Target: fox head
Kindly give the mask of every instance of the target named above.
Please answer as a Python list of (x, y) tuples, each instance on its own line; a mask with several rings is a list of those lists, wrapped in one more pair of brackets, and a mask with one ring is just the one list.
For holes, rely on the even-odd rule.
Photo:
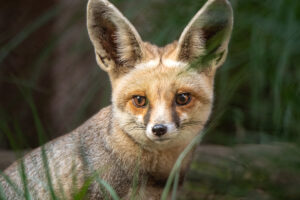
[(202, 130), (211, 112), (213, 100), (213, 90), (214, 76), (217, 69), (225, 61), (233, 23), (232, 9), (228, 0), (209, 0), (192, 19), (186, 27), (178, 40), (162, 48), (144, 42), (130, 22), (107, 0), (90, 0), (87, 9), (87, 23), (89, 35), (95, 49), (96, 59), (99, 66), (108, 73), (112, 84), (112, 95), (113, 117), (122, 131), (127, 134), (137, 143), (147, 148), (165, 148), (188, 143)]

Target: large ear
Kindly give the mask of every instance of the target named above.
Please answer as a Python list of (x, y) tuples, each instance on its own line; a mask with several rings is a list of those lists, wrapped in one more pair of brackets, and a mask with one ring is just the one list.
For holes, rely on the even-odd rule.
[(208, 0), (202, 8), (193, 18), (187, 26), (183, 32), (179, 40), (177, 50), (177, 59), (180, 61), (194, 64), (193, 67), (217, 67), (221, 65), (225, 60), (227, 53), (228, 45), (230, 38), (232, 30), (233, 22), (233, 14), (231, 6), (228, 0)]
[(140, 61), (143, 55), (142, 46), (142, 40), (137, 32), (131, 24), (120, 12), (116, 7), (106, 0), (89, 0), (87, 10), (87, 22), (88, 32), (91, 40), (95, 49), (96, 57), (99, 66), (104, 70), (115, 76), (127, 71)]

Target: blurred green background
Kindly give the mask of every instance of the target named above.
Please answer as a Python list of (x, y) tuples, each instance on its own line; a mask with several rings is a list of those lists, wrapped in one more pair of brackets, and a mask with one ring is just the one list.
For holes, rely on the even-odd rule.
[[(235, 23), (227, 60), (217, 73), (215, 88), (215, 103), (209, 126), (211, 127), (198, 151), (184, 190), (184, 199), (300, 199), (300, 193), (297, 188), (300, 184), (300, 63), (300, 2), (296, 0), (231, 0), (235, 17)], [(92, 47), (88, 37), (85, 22), (86, 1), (72, 0), (50, 0), (46, 1), (28, 0), (0, 1), (0, 4), (0, 144), (0, 148), (8, 150), (15, 148), (34, 148), (40, 145), (39, 135), (46, 134), (44, 141), (54, 138), (72, 130), (99, 110), (110, 103), (110, 84), (107, 76), (96, 64)], [(205, 2), (205, 0), (111, 0), (134, 25), (144, 40), (162, 46), (178, 39), (184, 27)]]

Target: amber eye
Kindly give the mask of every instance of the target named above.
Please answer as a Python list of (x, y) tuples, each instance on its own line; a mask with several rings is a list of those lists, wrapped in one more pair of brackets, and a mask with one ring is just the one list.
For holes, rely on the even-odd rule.
[(175, 100), (177, 105), (181, 106), (186, 105), (189, 103), (190, 103), (191, 99), (191, 95), (188, 93), (181, 93), (176, 95), (176, 99)]
[(137, 107), (139, 108), (143, 107), (147, 105), (147, 98), (144, 96), (143, 96), (136, 95), (132, 97), (133, 104)]

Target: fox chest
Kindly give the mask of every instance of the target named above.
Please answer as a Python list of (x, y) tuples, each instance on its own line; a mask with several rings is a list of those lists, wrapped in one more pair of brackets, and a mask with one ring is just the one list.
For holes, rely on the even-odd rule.
[[(134, 199), (147, 200), (151, 199), (156, 200), (160, 200), (162, 192), (166, 184), (168, 178), (168, 174), (162, 174), (158, 172), (142, 172), (138, 171), (137, 167), (133, 168), (129, 171), (127, 167), (122, 166), (122, 164), (118, 163), (114, 163), (104, 172), (100, 178), (111, 186), (114, 190), (120, 199)], [(98, 181), (94, 182), (89, 189), (88, 199), (109, 199), (110, 195), (106, 187)], [(184, 173), (180, 173), (179, 187), (182, 183), (184, 178)]]

